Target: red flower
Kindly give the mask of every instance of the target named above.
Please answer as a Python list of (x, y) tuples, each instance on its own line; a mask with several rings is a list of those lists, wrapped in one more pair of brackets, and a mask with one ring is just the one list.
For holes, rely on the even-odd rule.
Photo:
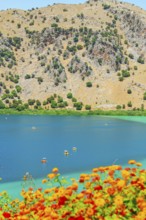
[(62, 219), (63, 219), (71, 214), (71, 212), (69, 211), (67, 212), (63, 215), (62, 214)]
[(68, 199), (64, 196), (60, 197), (59, 200), (58, 205), (64, 205), (67, 200)]
[(94, 187), (94, 190), (102, 190), (104, 188), (100, 185), (98, 185)]
[(80, 216), (75, 219), (77, 220), (84, 220), (85, 218), (81, 216)]
[(11, 214), (7, 212), (4, 212), (3, 215), (6, 219), (11, 217)]
[(71, 217), (67, 220), (84, 220), (85, 218), (81, 216), (77, 216), (79, 217)]
[(27, 190), (33, 191), (33, 188), (31, 187)]
[(132, 170), (128, 167), (126, 167), (125, 170), (127, 171)]
[(56, 209), (58, 208), (58, 205), (57, 204), (53, 204), (52, 203), (51, 208)]
[(141, 190), (144, 190), (145, 188), (144, 184), (140, 183), (139, 182), (139, 186)]
[(136, 176), (136, 174), (134, 173), (130, 173), (130, 176)]
[(126, 214), (126, 213), (123, 209), (120, 213), (120, 215), (125, 216)]
[(42, 191), (42, 188), (38, 188), (39, 191)]
[(79, 181), (81, 183), (85, 182), (85, 179), (84, 178), (80, 178)]
[(114, 195), (114, 194), (116, 190), (113, 188), (108, 188), (107, 191), (109, 195)]
[(132, 185), (136, 185), (137, 183), (137, 181), (133, 180), (131, 182)]
[(100, 176), (97, 176), (93, 178), (92, 181), (92, 182), (96, 181), (99, 181), (100, 180)]

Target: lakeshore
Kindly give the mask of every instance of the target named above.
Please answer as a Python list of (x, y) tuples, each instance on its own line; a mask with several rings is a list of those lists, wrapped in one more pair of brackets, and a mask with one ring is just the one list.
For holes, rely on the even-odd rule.
[(10, 109), (0, 109), (0, 115), (80, 115), (78, 116), (98, 115), (105, 116), (103, 115), (112, 116), (146, 116), (146, 110), (140, 111), (142, 110), (100, 110), (102, 109), (94, 110), (88, 110), (84, 111), (74, 110), (63, 109), (59, 110), (55, 109), (56, 110), (36, 109), (28, 109), (21, 111), (17, 111), (19, 110), (8, 108)]

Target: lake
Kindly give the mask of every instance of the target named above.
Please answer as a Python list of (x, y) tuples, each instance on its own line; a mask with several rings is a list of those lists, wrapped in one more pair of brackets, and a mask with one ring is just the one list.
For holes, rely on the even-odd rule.
[[(105, 165), (110, 165), (114, 163), (122, 165), (126, 164), (130, 158), (140, 161), (144, 160), (146, 157), (146, 132), (146, 124), (142, 123), (107, 117), (97, 116), (40, 116), (0, 115), (0, 176), (3, 179), (1, 185), (11, 182), (21, 181), (25, 173), (28, 172), (32, 175), (34, 179), (43, 178), (50, 172), (53, 167), (58, 167), (61, 174), (66, 175), (74, 173), (78, 173), (88, 171), (95, 167)], [(40, 162), (45, 157), (48, 162), (44, 164)], [(64, 150), (69, 151), (69, 156), (64, 156)], [(74, 147), (78, 148), (75, 152), (71, 149)]]

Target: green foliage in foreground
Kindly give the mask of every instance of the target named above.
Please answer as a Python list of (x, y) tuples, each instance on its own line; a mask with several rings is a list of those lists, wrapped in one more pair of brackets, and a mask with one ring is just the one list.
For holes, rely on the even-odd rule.
[(0, 114), (6, 114), (23, 115), (78, 115), (82, 116), (95, 115), (101, 115), (118, 116), (146, 116), (146, 110), (141, 111), (141, 110), (108, 110), (106, 111), (98, 109), (100, 110), (79, 111), (73, 110), (61, 109), (47, 110), (39, 109), (41, 110), (35, 109), (34, 110), (28, 109), (20, 111), (19, 111), (15, 109), (0, 109)]

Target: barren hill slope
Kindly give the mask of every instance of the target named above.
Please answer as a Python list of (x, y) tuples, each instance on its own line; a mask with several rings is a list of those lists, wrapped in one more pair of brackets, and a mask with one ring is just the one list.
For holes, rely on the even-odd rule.
[(83, 4), (75, 5), (57, 4), (43, 8), (38, 8), (26, 11), (14, 9), (12, 10), (0, 11), (0, 108), (8, 107), (15, 108), (19, 110), (26, 108), (58, 108), (95, 109), (99, 108), (104, 109), (126, 108), (126, 109), (146, 107), (146, 22), (146, 11), (128, 3), (124, 3), (114, 0), (91, 0)]

